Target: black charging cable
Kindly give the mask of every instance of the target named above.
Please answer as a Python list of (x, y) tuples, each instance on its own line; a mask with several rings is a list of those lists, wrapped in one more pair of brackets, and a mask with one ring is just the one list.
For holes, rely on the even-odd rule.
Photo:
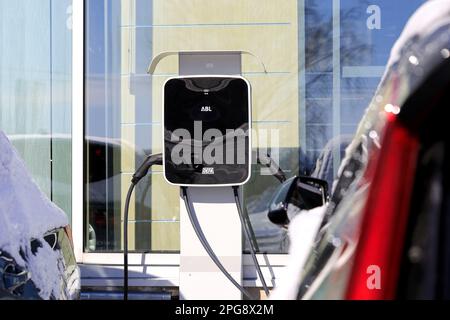
[[(124, 213), (124, 290), (124, 300), (128, 300), (128, 226), (129, 206), (132, 194), (139, 181), (147, 175), (149, 169), (154, 165), (162, 165), (163, 159), (162, 153), (148, 156), (134, 174), (126, 197)], [(211, 259), (221, 271), (233, 284), (238, 289), (250, 300), (254, 300), (247, 290), (240, 285), (228, 272), (224, 267), (210, 246), (199, 224), (197, 217), (191, 210), (186, 187), (182, 187), (182, 193), (188, 215), (194, 230), (199, 240)], [(241, 222), (245, 232), (246, 237), (250, 244), (251, 254), (256, 269), (263, 286), (266, 295), (269, 295), (269, 290), (264, 278), (262, 271), (256, 256), (256, 250), (251, 233), (251, 224), (244, 217), (242, 208), (239, 201), (238, 187), (233, 187), (234, 195), (236, 204)], [(259, 155), (258, 159), (258, 163), (269, 168), (273, 176), (277, 178), (280, 182), (284, 182), (286, 178), (284, 173), (278, 165), (271, 158), (269, 154), (265, 155)]]
[(246, 237), (250, 245), (250, 250), (253, 261), (257, 272), (262, 284), (263, 288), (267, 297), (270, 293), (264, 277), (259, 263), (256, 254), (256, 249), (253, 244), (250, 229), (251, 227), (250, 222), (244, 219), (243, 211), (240, 203), (239, 194), (239, 187), (233, 185), (234, 196), (240, 219), (245, 232)]
[[(205, 250), (211, 259), (232, 284), (245, 296), (250, 300), (254, 300), (245, 288), (242, 287), (229, 273), (222, 264), (210, 246), (203, 232), (196, 216), (191, 209), (187, 191), (187, 187), (182, 187), (182, 194), (183, 198), (189, 218), (195, 233), (196, 233), (197, 237)], [(240, 220), (245, 232), (246, 237), (250, 244), (250, 249), (252, 258), (259, 277), (260, 278), (265, 292), (267, 296), (270, 294), (269, 289), (267, 285), (257, 258), (255, 249), (253, 245), (252, 238), (250, 233), (249, 226), (244, 218), (238, 192), (239, 188), (237, 186), (233, 187), (234, 196)]]
[(184, 200), (187, 212), (191, 223), (195, 233), (196, 233), (197, 237), (205, 250), (211, 259), (231, 283), (245, 296), (250, 300), (254, 300), (254, 299), (245, 288), (240, 285), (230, 274), (222, 264), (217, 256), (212, 249), (207, 240), (204, 234), (196, 216), (191, 210), (190, 203), (188, 198), (187, 187), (181, 187), (182, 192), (182, 196)]
[[(187, 212), (193, 228), (197, 236), (203, 247), (211, 259), (221, 271), (237, 289), (241, 291), (241, 293), (249, 299), (254, 300), (250, 295), (247, 290), (240, 285), (229, 273), (224, 267), (210, 246), (203, 232), (196, 216), (191, 210), (187, 192), (187, 187), (182, 187), (182, 194), (185, 204)], [(234, 197), (242, 226), (244, 229), (246, 237), (250, 245), (250, 251), (256, 269), (266, 295), (269, 296), (270, 292), (264, 277), (256, 255), (257, 248), (256, 250), (257, 243), (253, 243), (254, 235), (252, 238), (252, 231), (253, 231), (250, 220), (245, 219), (243, 211), (240, 203), (239, 194), (239, 189), (237, 186), (233, 186)], [(271, 158), (270, 154), (263, 155), (258, 152), (257, 163), (268, 168), (273, 176), (281, 183), (285, 182), (286, 178), (285, 174), (279, 165)]]
[(123, 231), (124, 237), (124, 290), (124, 300), (128, 300), (128, 232), (129, 206), (132, 194), (135, 187), (139, 182), (140, 180), (146, 176), (150, 168), (154, 165), (162, 165), (163, 159), (162, 154), (155, 154), (147, 157), (142, 164), (136, 171), (132, 177), (130, 186), (127, 195), (125, 203), (124, 216), (124, 227)]
[(270, 154), (264, 154), (258, 150), (257, 163), (268, 168), (271, 174), (281, 183), (285, 182), (287, 179), (285, 174), (279, 165), (271, 158)]

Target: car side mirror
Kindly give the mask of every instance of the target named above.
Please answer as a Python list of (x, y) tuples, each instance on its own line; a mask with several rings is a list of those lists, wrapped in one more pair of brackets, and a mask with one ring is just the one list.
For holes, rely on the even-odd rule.
[(290, 205), (299, 210), (310, 210), (322, 206), (326, 203), (328, 196), (328, 183), (323, 180), (310, 177), (301, 176), (290, 178), (278, 187), (269, 205), (268, 217), (271, 222), (286, 229), (290, 221), (288, 214), (288, 208)]

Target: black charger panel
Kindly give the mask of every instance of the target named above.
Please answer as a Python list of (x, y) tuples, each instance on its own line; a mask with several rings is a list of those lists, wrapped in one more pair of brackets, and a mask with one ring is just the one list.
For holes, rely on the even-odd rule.
[(172, 184), (186, 186), (219, 186), (244, 184), (250, 177), (251, 154), (250, 150), (251, 126), (251, 92), (249, 83), (244, 78), (236, 76), (188, 76), (171, 78), (164, 85), (163, 91), (164, 100), (163, 105), (164, 173), (166, 180)]

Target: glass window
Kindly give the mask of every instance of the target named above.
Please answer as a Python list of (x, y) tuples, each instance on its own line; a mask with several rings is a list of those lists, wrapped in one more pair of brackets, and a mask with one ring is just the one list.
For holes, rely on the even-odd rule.
[[(85, 245), (87, 251), (118, 251), (122, 249), (122, 216), (124, 201), (131, 176), (146, 154), (161, 152), (161, 86), (167, 78), (178, 74), (178, 57), (167, 57), (161, 63), (152, 77), (145, 72), (153, 56), (166, 51), (207, 50), (247, 50), (258, 56), (268, 68), (268, 74), (263, 73), (257, 60), (247, 56), (242, 56), (242, 74), (251, 82), (253, 95), (253, 127), (258, 130), (252, 148), (266, 148), (288, 175), (313, 175), (332, 183), (342, 156), (383, 74), (390, 50), (408, 18), (423, 1), (352, 0), (216, 1), (133, 0), (86, 0), (86, 116), (85, 121), (87, 146), (86, 203), (87, 220)], [(130, 210), (130, 248), (139, 251), (167, 252), (179, 250), (179, 190), (165, 182), (160, 167), (155, 167), (137, 189)], [(251, 181), (244, 188), (245, 202), (261, 252), (284, 253), (288, 250), (287, 236), (283, 230), (271, 224), (267, 217), (267, 207), (278, 182), (272, 177), (263, 174), (255, 164)]]
[(0, 0), (0, 81), (0, 129), (6, 133), (24, 160), (28, 169), (37, 183), (44, 192), (71, 217), (71, 161), (72, 61), (71, 0), (20, 0), (14, 1)]

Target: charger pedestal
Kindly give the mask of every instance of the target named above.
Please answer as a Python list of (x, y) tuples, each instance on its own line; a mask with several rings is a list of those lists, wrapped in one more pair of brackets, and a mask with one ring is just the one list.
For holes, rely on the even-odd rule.
[[(189, 200), (210, 245), (224, 266), (237, 282), (242, 284), (243, 275), (242, 268), (242, 254), (243, 248), (242, 229), (234, 198), (232, 187), (188, 187)], [(180, 300), (200, 300), (204, 299), (221, 300), (242, 300), (242, 294), (219, 270), (203, 248), (192, 227), (185, 206), (184, 201), (180, 193), (180, 271), (179, 282)], [(179, 75), (236, 75), (241, 74), (241, 52), (195, 52), (195, 53), (179, 53)]]
[[(233, 195), (232, 187), (206, 188), (190, 187), (188, 191), (190, 201), (208, 242), (224, 266), (237, 282), (242, 284), (242, 236), (241, 225)], [(180, 255), (180, 299), (193, 300), (210, 299), (239, 300), (243, 297), (240, 292), (221, 272), (210, 258), (199, 241), (192, 227), (185, 207), (184, 200), (180, 201), (180, 238), (181, 242)]]

